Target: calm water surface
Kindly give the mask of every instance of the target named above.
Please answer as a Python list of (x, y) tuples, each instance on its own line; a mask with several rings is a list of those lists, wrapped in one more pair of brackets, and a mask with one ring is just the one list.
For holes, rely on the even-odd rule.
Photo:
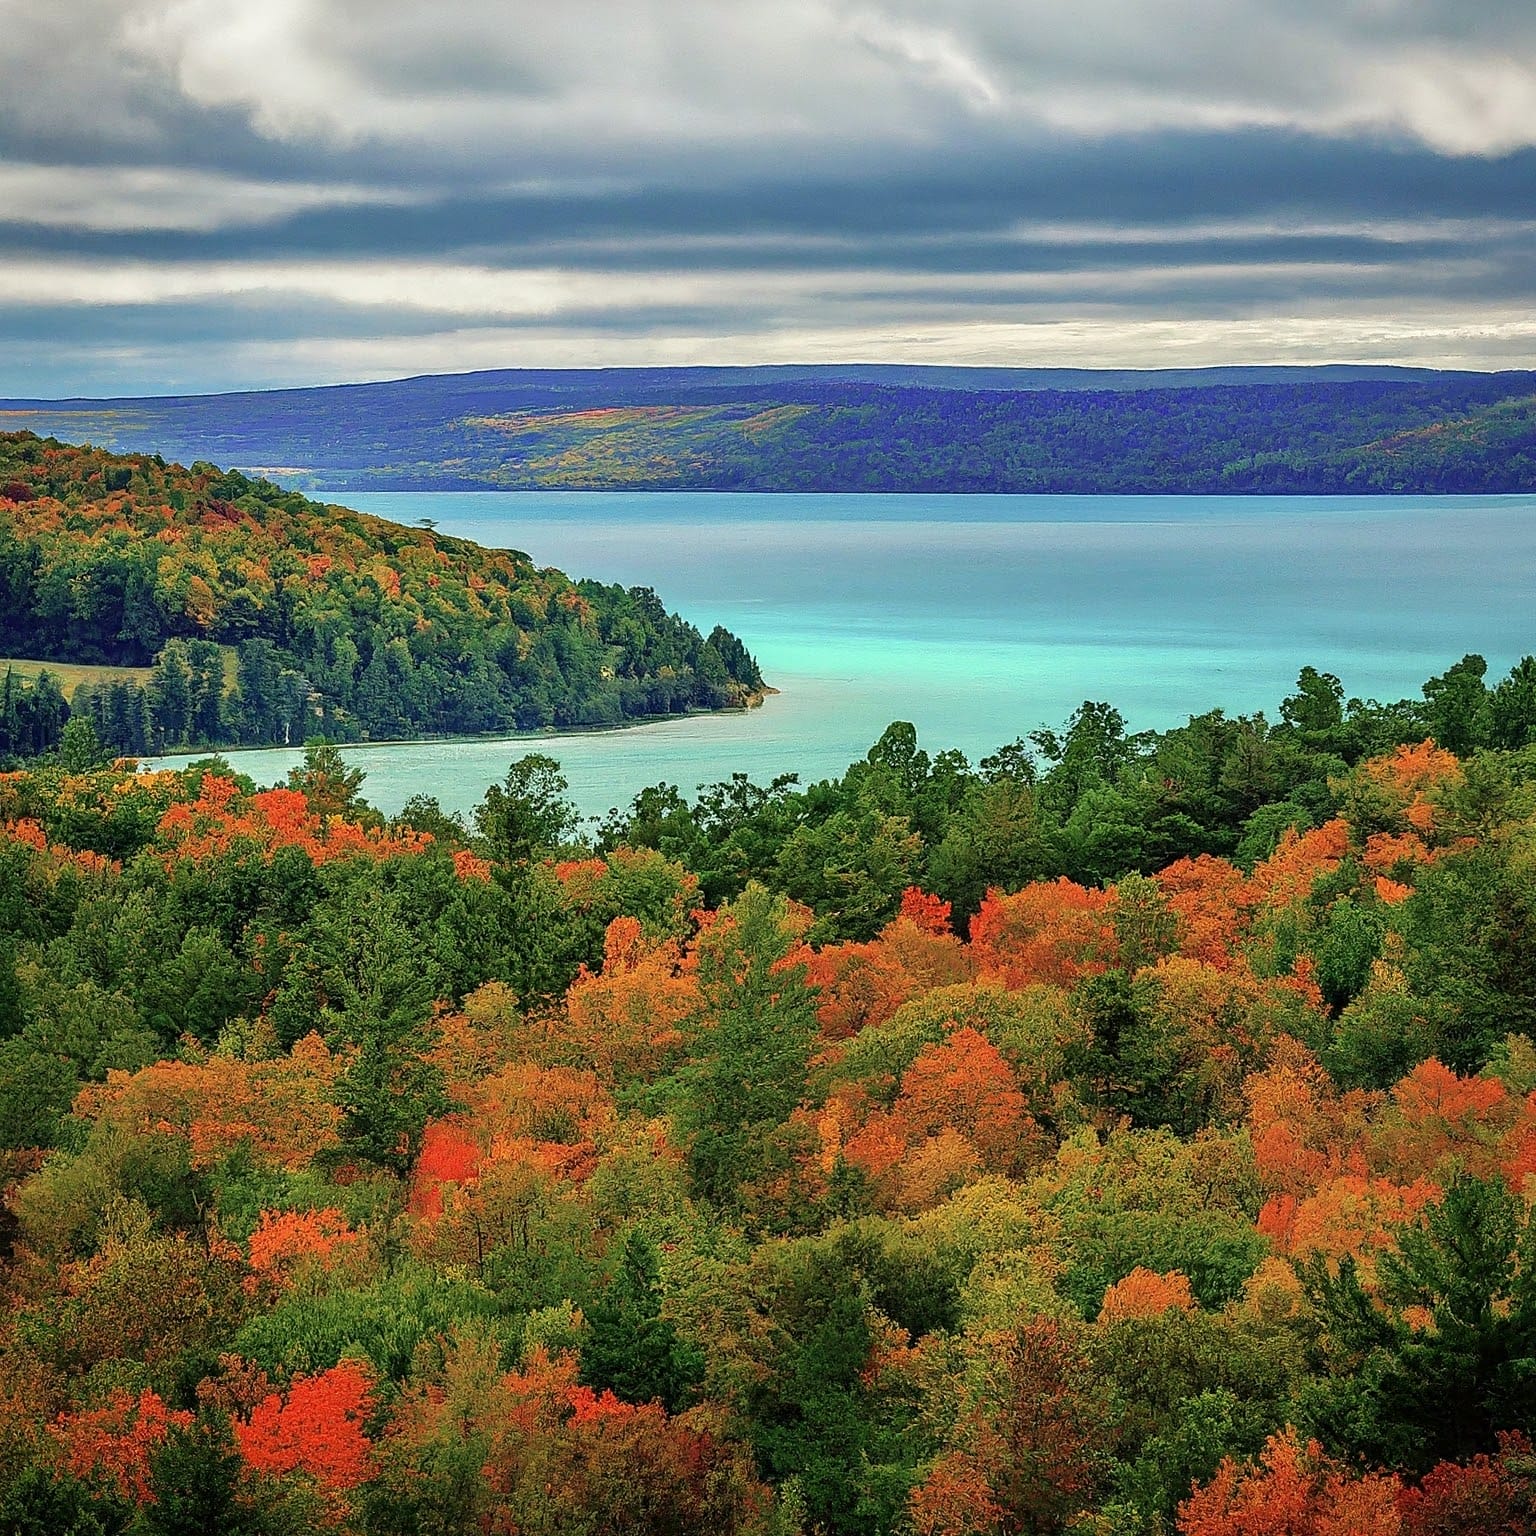
[[(1338, 673), (1352, 696), (1401, 698), (1467, 651), (1480, 651), (1499, 675), (1536, 645), (1536, 496), (1356, 498), (741, 495), (702, 493), (393, 493), (349, 496), (348, 504), (404, 523), (430, 516), (443, 532), (529, 552), (537, 562), (601, 580), (648, 586), (705, 630), (719, 622), (741, 635), (780, 694), (749, 714), (659, 723), (622, 732), (493, 743), (400, 745), (357, 750), (369, 799), (392, 813), (413, 793), (434, 793), (448, 809), (469, 809), (522, 751), (545, 750), (560, 759), (582, 812), (597, 815), (661, 779), (691, 790), (740, 770), (761, 781), (790, 770), (808, 780), (842, 772), (894, 718), (913, 721), (929, 750), (957, 746), (974, 759), (1042, 723), (1057, 724), (1087, 697), (1116, 703), (1134, 729), (1169, 726), (1206, 707), (1274, 711), (1304, 663)], [(240, 753), (238, 766), (264, 782), (283, 776), (297, 752)]]

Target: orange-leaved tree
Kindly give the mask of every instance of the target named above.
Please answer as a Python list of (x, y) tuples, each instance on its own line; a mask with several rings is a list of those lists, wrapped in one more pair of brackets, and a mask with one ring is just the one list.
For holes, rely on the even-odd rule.
[(1160, 1273), (1138, 1266), (1122, 1279), (1110, 1286), (1104, 1295), (1098, 1321), (1107, 1323), (1133, 1319), (1160, 1317), (1170, 1311), (1188, 1312), (1194, 1309), (1195, 1299), (1187, 1276), (1178, 1271)]
[(70, 1471), (82, 1478), (103, 1477), (112, 1483), (123, 1497), (141, 1504), (151, 1500), (150, 1481), (151, 1459), (173, 1429), (189, 1427), (194, 1419), (190, 1412), (170, 1410), (158, 1394), (147, 1389), (136, 1395), (120, 1389), (113, 1391), (104, 1407), (60, 1415), (53, 1428)]
[(1536, 1471), (1530, 1439), (1519, 1433), (1501, 1433), (1497, 1455), (1479, 1454), (1466, 1463), (1440, 1462), (1400, 1496), (1403, 1536), (1524, 1536), (1536, 1527)]
[(252, 1271), (284, 1281), (308, 1263), (326, 1269), (340, 1258), (361, 1248), (364, 1237), (349, 1225), (343, 1213), (334, 1206), (301, 1211), (262, 1210), (249, 1240), (249, 1257)]
[(650, 1080), (670, 1069), (683, 1048), (689, 1027), (702, 1006), (696, 976), (684, 963), (681, 948), (675, 940), (647, 941), (640, 919), (623, 914), (608, 924), (601, 972), (595, 975), (583, 969), (567, 992), (560, 1044), (565, 1062), (593, 1069), (604, 1083)]
[(1214, 1477), (1179, 1506), (1177, 1527), (1182, 1536), (1397, 1536), (1402, 1527), (1397, 1501), (1401, 1488), (1396, 1477), (1380, 1474), (1354, 1477), (1345, 1466), (1327, 1457), (1316, 1442), (1302, 1444), (1292, 1428), (1269, 1438), (1255, 1467), (1225, 1458)]
[(578, 1385), (572, 1356), (551, 1357), (537, 1345), (521, 1370), (503, 1378), (483, 1470), (491, 1495), (491, 1529), (513, 1531), (589, 1530), (611, 1536), (650, 1536), (662, 1530), (673, 1536), (736, 1536), (760, 1528), (770, 1497), (754, 1475), (746, 1452), (727, 1442), (705, 1413), (670, 1417), (658, 1401), (640, 1407)]
[(374, 1382), (371, 1371), (354, 1360), (347, 1360), (317, 1375), (295, 1377), (286, 1393), (273, 1393), (254, 1406), (248, 1418), (234, 1420), (233, 1428), (238, 1449), (250, 1468), (271, 1477), (303, 1472), (331, 1491), (343, 1492), (355, 1488), (372, 1475), (372, 1448), (364, 1427), (373, 1407)]
[(974, 1536), (978, 1532), (1010, 1532), (1041, 1536), (1060, 1531), (1091, 1504), (1104, 1472), (1109, 1440), (1106, 1406), (1096, 1390), (1088, 1361), (1060, 1322), (1038, 1317), (1010, 1331), (979, 1341), (983, 1351), (944, 1449), (910, 1497), (912, 1521), (922, 1536)]
[(983, 977), (1001, 980), (1006, 986), (1019, 987), (1038, 981), (1068, 987), (1082, 977), (1102, 973), (1117, 957), (1111, 893), (1078, 885), (1064, 877), (1050, 882), (1037, 882), (1010, 896), (991, 889), (970, 925), (971, 949)]

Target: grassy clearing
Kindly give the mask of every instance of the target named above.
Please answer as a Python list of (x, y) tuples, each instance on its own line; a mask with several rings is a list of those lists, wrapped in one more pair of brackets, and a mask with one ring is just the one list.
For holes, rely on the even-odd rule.
[(18, 676), (29, 680), (46, 671), (53, 675), (67, 699), (72, 697), (77, 686), (84, 683), (132, 681), (146, 687), (152, 674), (152, 668), (77, 664), (6, 657), (0, 657), (0, 678), (10, 669)]

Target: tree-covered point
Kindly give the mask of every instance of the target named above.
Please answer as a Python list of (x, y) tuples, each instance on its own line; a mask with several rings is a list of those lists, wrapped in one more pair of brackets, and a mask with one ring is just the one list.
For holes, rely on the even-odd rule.
[(344, 485), (408, 488), (483, 485), (505, 488), (679, 488), (793, 492), (1161, 494), (1319, 494), (1526, 491), (1536, 488), (1536, 377), (1512, 374), (1430, 384), (1277, 384), (1137, 390), (980, 391), (842, 386), (712, 402), (517, 411), (442, 424), (431, 450), (436, 464), (395, 462), (332, 474)]
[[(106, 747), (129, 753), (179, 745), (284, 743), (318, 733), (342, 739), (610, 724), (658, 714), (742, 706), (763, 688), (758, 666), (737, 637), (718, 627), (708, 636), (666, 609), (652, 590), (573, 580), (517, 551), (501, 551), (308, 500), (268, 482), (200, 463), (184, 470), (155, 456), (122, 456), (25, 434), (0, 434), (0, 655), (155, 669), (147, 686), (133, 678), (82, 684), (73, 701)], [(50, 694), (12, 679), (7, 688), (0, 754), (31, 755), (55, 745), (66, 714)]]

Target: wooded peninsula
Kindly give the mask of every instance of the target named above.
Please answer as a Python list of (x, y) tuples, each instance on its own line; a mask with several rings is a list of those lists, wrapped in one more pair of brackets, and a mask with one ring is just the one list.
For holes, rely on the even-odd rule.
[(741, 707), (761, 697), (764, 679), (740, 640), (719, 626), (707, 636), (667, 610), (652, 590), (574, 580), (513, 553), (317, 503), (268, 482), (201, 462), (186, 470), (151, 455), (119, 455), (22, 434), (0, 434), (0, 657), (104, 667), (74, 685), (68, 707), (56, 674), (0, 663), (0, 757), (33, 755), (56, 747), (71, 709), (109, 753), (141, 755), (178, 747), (301, 743), (312, 735), (340, 741), (615, 724), (694, 710)]

